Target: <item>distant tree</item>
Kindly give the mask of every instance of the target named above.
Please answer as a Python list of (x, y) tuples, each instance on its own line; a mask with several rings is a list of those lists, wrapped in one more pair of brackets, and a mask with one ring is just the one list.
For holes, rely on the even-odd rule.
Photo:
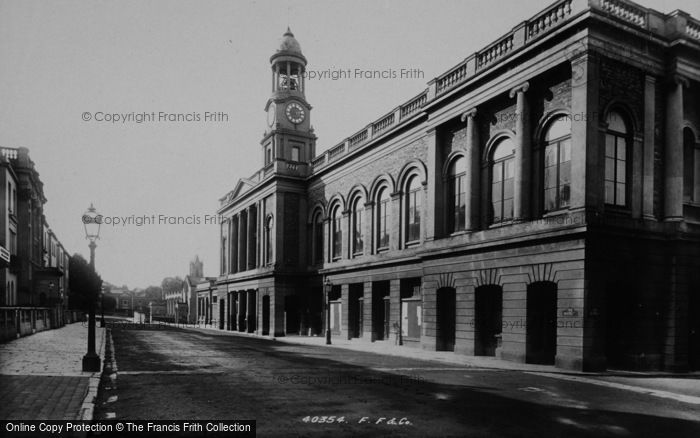
[(106, 312), (114, 312), (116, 309), (117, 301), (116, 303), (116, 298), (112, 296), (105, 296), (104, 299), (103, 304), (105, 313)]
[(184, 285), (184, 281), (179, 277), (167, 277), (162, 281), (161, 286), (163, 295), (163, 299), (167, 293), (174, 293), (182, 291)]
[(69, 299), (69, 306), (71, 309), (88, 311), (90, 302), (96, 302), (101, 288), (102, 280), (100, 277), (84, 258), (82, 255), (76, 253), (70, 258), (69, 267), (70, 276), (69, 279), (69, 288), (70, 292)]
[(161, 300), (163, 297), (163, 292), (161, 287), (157, 286), (150, 286), (145, 289), (145, 294), (146, 302), (157, 301)]

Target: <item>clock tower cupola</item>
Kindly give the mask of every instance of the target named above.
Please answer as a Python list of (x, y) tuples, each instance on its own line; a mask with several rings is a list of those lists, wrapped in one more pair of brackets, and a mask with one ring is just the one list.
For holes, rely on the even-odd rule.
[(267, 115), (267, 127), (262, 141), (264, 166), (280, 159), (289, 162), (298, 162), (303, 163), (310, 162), (315, 156), (315, 137), (310, 121), (310, 115), (311, 107), (308, 103), (305, 96), (306, 87), (305, 72), (307, 61), (302, 53), (300, 45), (289, 28), (283, 35), (277, 50), (270, 58), (272, 79), (271, 88), (271, 95), (265, 107)]

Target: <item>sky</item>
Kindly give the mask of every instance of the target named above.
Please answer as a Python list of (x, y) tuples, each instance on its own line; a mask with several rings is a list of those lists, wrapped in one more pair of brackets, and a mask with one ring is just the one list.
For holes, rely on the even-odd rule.
[[(266, 118), (264, 107), (271, 90), (269, 59), (289, 25), (309, 62), (307, 69), (317, 71), (345, 69), (380, 70), (418, 69), (421, 73), (412, 78), (307, 79), (307, 99), (313, 107), (310, 115), (317, 137), (317, 153), (324, 151), (424, 90), (430, 81), (553, 2), (549, 0), (476, 1), (472, 0), (238, 1), (66, 1), (0, 0), (0, 147), (27, 147), (43, 182), (47, 202), (44, 210), (48, 223), (69, 253), (89, 254), (81, 217), (91, 202), (105, 218), (96, 250), (96, 266), (104, 281), (133, 288), (159, 284), (165, 276), (186, 276), (191, 261), (198, 254), (208, 277), (219, 274), (218, 224), (207, 220), (216, 214), (219, 199), (232, 189), (239, 178), (251, 176), (262, 164), (261, 140)], [(641, 1), (645, 5), (666, 13), (679, 8), (700, 18), (700, 2), (695, 0)], [(154, 121), (142, 118), (155, 113)]]

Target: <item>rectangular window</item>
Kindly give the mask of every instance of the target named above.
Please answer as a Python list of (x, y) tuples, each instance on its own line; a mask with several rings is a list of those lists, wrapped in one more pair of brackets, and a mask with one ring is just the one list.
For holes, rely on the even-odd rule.
[(272, 147), (271, 145), (267, 145), (265, 149), (265, 165), (267, 165), (271, 163), (272, 161)]
[(388, 248), (389, 244), (388, 219), (389, 221), (389, 200), (387, 199), (380, 202), (379, 209), (379, 225), (378, 230), (379, 234), (378, 243), (378, 249), (384, 249)]
[(414, 190), (408, 194), (408, 205), (407, 242), (412, 242), (420, 240), (420, 232), (421, 198), (418, 190)]
[(493, 222), (496, 223), (512, 219), (513, 217), (514, 178), (514, 158), (509, 159), (496, 163), (493, 168), (492, 183), (492, 194)]
[(300, 161), (300, 148), (296, 146), (293, 146), (291, 152), (291, 160), (296, 162)]
[(354, 237), (353, 242), (353, 255), (361, 255), (363, 252), (363, 243), (362, 216), (362, 210), (358, 207), (353, 213), (353, 223), (354, 227), (353, 234)]
[(605, 203), (620, 206), (626, 206), (626, 188), (627, 166), (627, 155), (626, 138), (609, 133), (606, 134), (605, 153), (605, 175), (604, 179), (605, 193)]
[(324, 228), (322, 220), (317, 220), (314, 226), (315, 226), (314, 236), (315, 240), (314, 255), (314, 260), (317, 264), (323, 261), (323, 240)]
[(342, 249), (342, 236), (341, 219), (340, 214), (336, 214), (333, 220), (333, 259), (338, 259), (341, 257)]

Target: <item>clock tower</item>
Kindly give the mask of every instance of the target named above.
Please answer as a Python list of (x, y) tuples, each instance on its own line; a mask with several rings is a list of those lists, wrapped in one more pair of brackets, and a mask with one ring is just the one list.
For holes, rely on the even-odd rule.
[(315, 157), (315, 142), (316, 138), (310, 123), (310, 115), (311, 107), (305, 98), (305, 69), (307, 61), (302, 52), (299, 44), (288, 27), (282, 38), (278, 49), (270, 58), (272, 79), (271, 88), (271, 95), (266, 104), (265, 109), (267, 116), (267, 127), (261, 143), (263, 152), (263, 162), (265, 166), (279, 159), (289, 162), (297, 162), (304, 163), (309, 162)]

